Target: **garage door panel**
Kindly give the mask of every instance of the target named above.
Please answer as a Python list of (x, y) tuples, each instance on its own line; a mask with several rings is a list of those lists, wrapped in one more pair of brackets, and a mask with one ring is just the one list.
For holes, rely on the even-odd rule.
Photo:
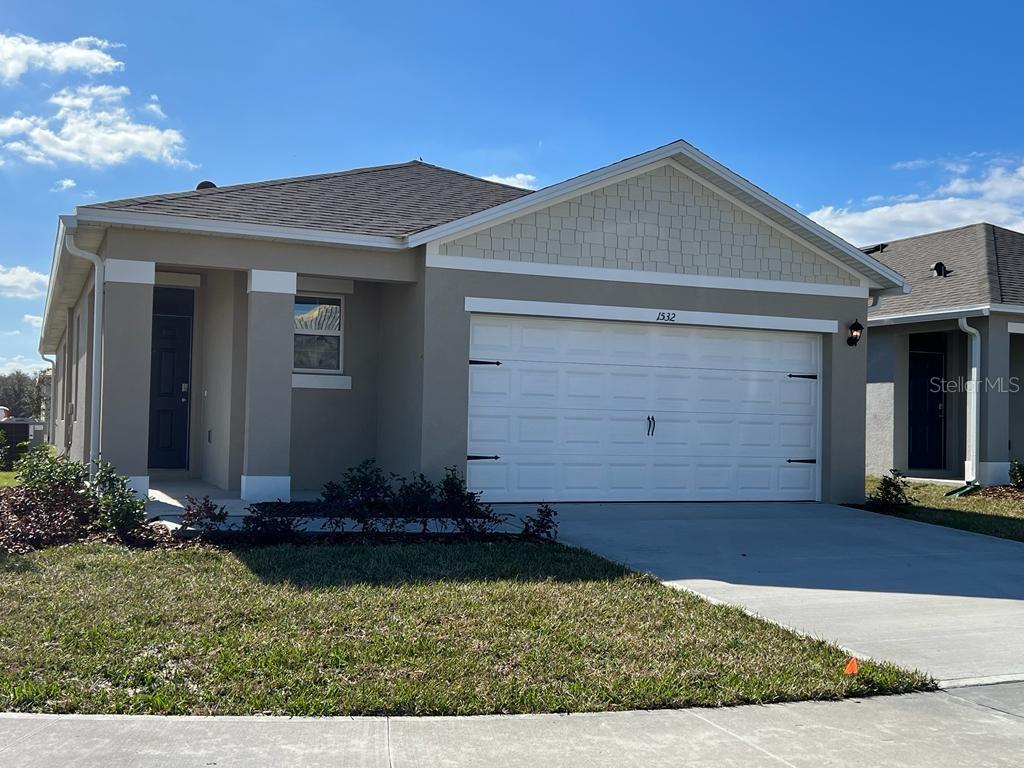
[(803, 415), (767, 416), (736, 414), (657, 414), (652, 436), (648, 434), (648, 422), (644, 413), (627, 411), (544, 409), (503, 409), (499, 406), (479, 406), (471, 410), (468, 450), (470, 454), (529, 455), (541, 454), (579, 456), (591, 451), (656, 456), (698, 457), (708, 455), (752, 456), (770, 458), (814, 458), (817, 450), (816, 417)]
[(819, 387), (815, 378), (820, 362), (820, 339), (812, 334), (614, 322), (473, 315), (470, 358), (502, 365), (470, 365), (469, 454), (501, 458), (469, 462), (468, 483), (490, 501), (812, 499), (817, 495), (818, 471), (813, 461), (818, 453)]
[(776, 414), (816, 414), (818, 406), (816, 381), (793, 378), (777, 372), (734, 372), (700, 369), (679, 372), (648, 366), (543, 363), (510, 361), (498, 366), (470, 366), (470, 396), (473, 404), (528, 408), (540, 407), (591, 408), (596, 406), (652, 412), (734, 412)]

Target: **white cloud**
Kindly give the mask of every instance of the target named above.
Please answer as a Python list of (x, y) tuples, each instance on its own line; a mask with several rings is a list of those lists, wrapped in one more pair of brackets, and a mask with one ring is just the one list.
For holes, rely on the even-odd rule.
[(13, 330), (9, 331), (0, 331), (0, 336), (4, 336), (8, 337), (17, 336), (21, 333), (19, 330)]
[(485, 180), (503, 184), (532, 190), (537, 188), (536, 183), (537, 179), (535, 175), (519, 172), (508, 176), (490, 175), (483, 177)]
[(96, 37), (82, 37), (66, 42), (43, 42), (23, 34), (5, 35), (0, 33), (0, 82), (9, 85), (18, 81), (28, 70), (44, 70), (59, 73), (78, 71), (91, 75), (102, 74), (123, 70), (124, 64), (106, 52), (118, 45)]
[(16, 371), (21, 371), (27, 373), (33, 373), (50, 368), (47, 362), (40, 359), (29, 358), (22, 355), (16, 355), (12, 357), (0, 357), (0, 375), (12, 373)]
[(913, 160), (899, 161), (893, 164), (891, 168), (898, 170), (911, 170), (924, 168), (930, 165), (932, 161), (924, 159), (915, 159)]
[(41, 328), (43, 320), (42, 316), (33, 315), (29, 314), (25, 314), (22, 319), (24, 323), (36, 328)]
[(70, 190), (76, 187), (76, 180), (69, 178), (64, 178), (58, 180), (50, 190), (52, 192), (61, 192)]
[(166, 115), (163, 110), (159, 102), (159, 97), (154, 94), (149, 97), (149, 102), (142, 107), (160, 119), (166, 119)]
[(873, 195), (864, 201), (869, 204), (884, 203), (861, 208), (850, 205), (825, 205), (808, 214), (810, 218), (852, 243), (866, 245), (981, 222), (987, 222), (1024, 232), (1024, 162), (1018, 161), (1014, 167), (990, 166), (979, 175), (964, 175), (963, 164), (941, 161), (938, 165), (953, 175), (925, 194), (892, 195)]
[(30, 299), (39, 298), (45, 295), (48, 279), (46, 275), (35, 272), (23, 266), (16, 266), (7, 268), (0, 264), (0, 298), (13, 298)]
[(16, 115), (0, 119), (0, 137), (11, 139), (0, 148), (30, 163), (53, 164), (59, 161), (98, 167), (117, 165), (137, 157), (169, 165), (192, 166), (183, 157), (185, 141), (180, 132), (136, 121), (132, 113), (122, 102), (131, 94), (126, 86), (88, 85), (61, 89), (48, 100), (59, 109), (52, 117)]

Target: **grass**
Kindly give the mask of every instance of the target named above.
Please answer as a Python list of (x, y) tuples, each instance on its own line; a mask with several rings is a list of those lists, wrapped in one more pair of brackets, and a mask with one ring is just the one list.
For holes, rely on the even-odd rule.
[(843, 675), (846, 656), (840, 649), (661, 584), (580, 549), (530, 543), (281, 546), (232, 551), (207, 547), (139, 551), (99, 542), (67, 546), (0, 560), (0, 710), (100, 713), (334, 715), (523, 713), (663, 708), (838, 698), (932, 688), (928, 677), (883, 663), (864, 662), (857, 676)]
[[(948, 484), (912, 482), (908, 491), (916, 500), (916, 504), (885, 513), (912, 520), (940, 525), (1024, 542), (1024, 495), (1001, 489), (985, 489), (967, 496), (956, 498), (944, 497), (945, 493), (957, 487)], [(879, 483), (879, 477), (867, 477), (866, 490), (869, 495)]]
[(8, 472), (0, 471), (0, 487), (12, 486), (16, 484), (16, 478), (14, 472)]

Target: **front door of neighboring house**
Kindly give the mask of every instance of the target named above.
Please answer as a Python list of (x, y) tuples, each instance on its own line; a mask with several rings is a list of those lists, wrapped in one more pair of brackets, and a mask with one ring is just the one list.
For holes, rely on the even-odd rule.
[(908, 462), (910, 469), (943, 469), (945, 465), (945, 396), (941, 384), (945, 374), (945, 354), (937, 351), (911, 351), (909, 361), (909, 391), (908, 403), (909, 431)]
[(191, 395), (191, 365), (194, 294), (191, 289), (156, 287), (154, 291), (150, 399), (149, 452), (148, 466), (153, 469), (188, 469), (189, 418)]

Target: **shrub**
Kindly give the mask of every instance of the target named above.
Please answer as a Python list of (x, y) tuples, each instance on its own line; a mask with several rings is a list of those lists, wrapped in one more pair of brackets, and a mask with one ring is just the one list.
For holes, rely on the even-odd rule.
[(200, 500), (191, 495), (186, 495), (184, 508), (181, 517), (182, 531), (189, 529), (195, 530), (205, 535), (224, 530), (227, 517), (227, 510), (225, 506), (219, 506), (207, 495)]
[(88, 466), (55, 454), (44, 446), (32, 450), (23, 455), (14, 465), (14, 470), (21, 485), (33, 488), (49, 490), (59, 494), (66, 493), (78, 493), (84, 496), (88, 494)]
[(459, 531), (466, 534), (480, 534), (493, 532), (502, 524), (508, 520), (508, 516), (495, 513), (491, 505), (480, 501), (480, 494), (467, 489), (464, 478), (455, 466), (445, 468), (445, 474), (438, 486), (437, 515), (441, 517), (450, 519)]
[[(303, 516), (292, 514), (290, 508), (295, 503), (287, 502), (272, 502), (249, 505), (246, 510), (250, 513), (243, 520), (242, 527), (245, 534), (255, 543), (266, 544), (274, 544), (292, 541), (298, 537)], [(303, 509), (307, 508), (311, 504), (319, 506), (316, 502), (305, 502)]]
[(540, 505), (532, 515), (528, 515), (523, 519), (522, 538), (554, 542), (557, 538), (558, 530), (557, 511), (545, 503)]
[(421, 473), (416, 473), (409, 479), (399, 478), (399, 485), (394, 494), (393, 510), (396, 518), (400, 519), (403, 527), (407, 524), (415, 524), (420, 526), (421, 532), (425, 533), (429, 531), (431, 522), (439, 522), (443, 528), (443, 521), (438, 521), (437, 514), (437, 485), (432, 482)]
[(876, 490), (867, 497), (869, 505), (884, 509), (890, 510), (915, 503), (916, 499), (908, 493), (909, 482), (905, 479), (905, 475), (893, 467), (888, 475), (882, 477)]
[(329, 482), (323, 487), (322, 496), (329, 509), (331, 518), (338, 515), (346, 516), (354, 520), (363, 531), (376, 531), (377, 521), (390, 513), (394, 499), (394, 494), (391, 482), (373, 459), (369, 459), (346, 471), (340, 482)]
[(116, 469), (109, 463), (98, 461), (90, 488), (94, 497), (95, 509), (95, 522), (103, 528), (115, 531), (120, 537), (139, 528), (144, 523), (146, 501), (135, 493), (129, 485), (127, 478), (117, 473)]
[(13, 451), (9, 444), (5, 430), (0, 429), (0, 471), (11, 471), (11, 459)]
[(1024, 464), (1014, 458), (1011, 462), (1009, 470), (1009, 479), (1012, 486), (1018, 489), (1024, 490)]
[(21, 485), (13, 487), (0, 489), (0, 553), (16, 554), (85, 538), (92, 530), (88, 515), (83, 512), (78, 499), (72, 499), (70, 503), (58, 494), (51, 494), (40, 488)]

